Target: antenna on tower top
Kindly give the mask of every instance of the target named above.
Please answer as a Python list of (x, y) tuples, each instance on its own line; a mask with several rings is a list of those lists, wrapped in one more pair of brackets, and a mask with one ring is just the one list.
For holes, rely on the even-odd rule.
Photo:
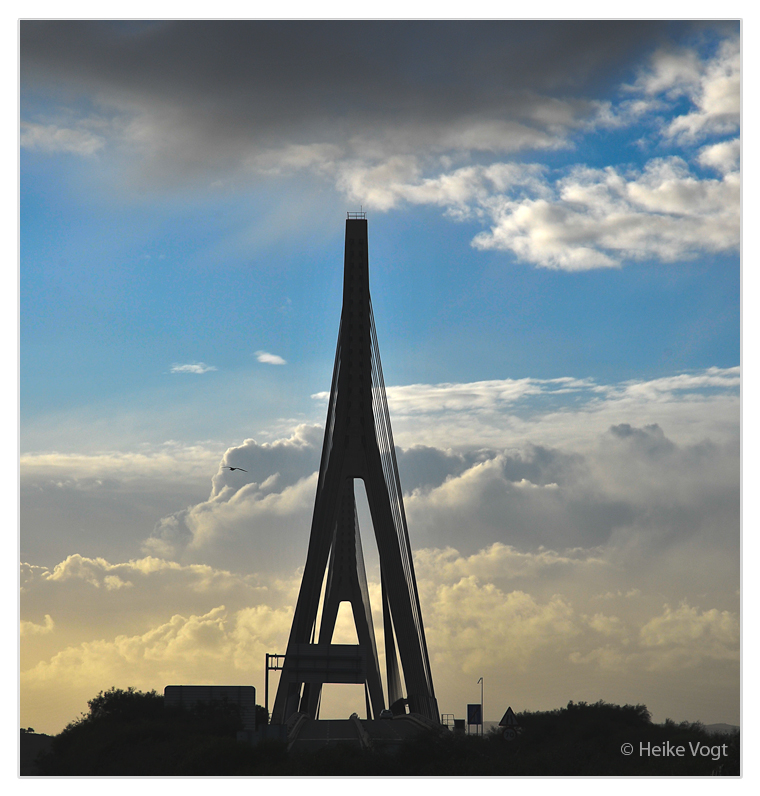
[(360, 205), (360, 212), (347, 212), (347, 219), (366, 219), (366, 214), (363, 210), (363, 205)]

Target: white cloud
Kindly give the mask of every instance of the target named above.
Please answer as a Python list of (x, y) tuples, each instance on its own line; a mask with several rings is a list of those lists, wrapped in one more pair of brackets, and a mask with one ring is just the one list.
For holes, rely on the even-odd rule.
[(722, 43), (716, 56), (708, 61), (703, 66), (698, 85), (694, 89), (686, 91), (697, 109), (689, 113), (675, 118), (669, 125), (666, 132), (668, 136), (689, 142), (711, 135), (722, 135), (733, 134), (738, 130), (740, 115), (740, 56), (738, 39), (731, 39)]
[(724, 174), (739, 171), (739, 164), (741, 148), (740, 139), (736, 138), (734, 139), (703, 147), (699, 153), (698, 160), (701, 165), (712, 168)]
[(602, 169), (577, 168), (556, 183), (551, 198), (527, 198), (515, 200), (502, 196), (490, 198), (487, 209), (493, 223), (490, 231), (478, 234), (472, 242), (476, 248), (510, 250), (521, 259), (543, 267), (572, 270), (617, 266), (628, 260), (652, 259), (667, 262), (690, 258), (703, 251), (721, 252), (737, 249), (739, 240), (739, 178), (733, 171), (720, 179), (699, 179), (692, 174), (683, 159), (672, 158), (651, 160), (641, 172), (624, 173), (613, 167)]
[(224, 450), (220, 444), (181, 444), (171, 440), (156, 446), (144, 446), (142, 450), (132, 451), (105, 451), (94, 453), (29, 452), (21, 455), (20, 460), (22, 487), (38, 492), (54, 490), (92, 493), (118, 489), (128, 483), (138, 483), (141, 490), (145, 490), (151, 480), (186, 482), (190, 479), (206, 478), (217, 466)]
[(678, 157), (651, 159), (640, 171), (611, 166), (601, 170), (578, 166), (557, 180), (538, 164), (494, 163), (488, 166), (469, 166), (425, 177), (420, 161), (414, 156), (394, 157), (376, 165), (353, 163), (343, 165), (337, 184), (354, 202), (385, 211), (404, 203), (442, 206), (456, 219), (474, 218), (491, 226), (490, 231), (477, 234), (472, 242), (476, 248), (512, 251), (519, 259), (547, 268), (578, 270), (619, 266), (625, 262), (647, 258), (667, 262), (690, 258), (703, 251), (721, 252), (737, 249), (739, 238), (739, 177), (730, 160), (731, 150), (717, 145), (701, 156), (700, 163), (719, 167), (721, 178), (700, 178), (691, 172), (684, 160)]
[[(435, 160), (411, 153), (390, 155), (380, 160), (345, 160), (338, 168), (337, 186), (355, 202), (384, 211), (404, 203), (442, 206), (454, 219), (475, 218), (491, 226), (472, 240), (476, 248), (510, 251), (522, 260), (542, 267), (572, 270), (618, 267), (626, 262), (645, 259), (669, 262), (691, 258), (702, 252), (736, 251), (739, 239), (738, 139), (705, 147), (699, 157), (700, 164), (720, 171), (721, 179), (698, 178), (680, 157), (652, 159), (638, 172), (618, 165), (596, 170), (579, 164), (565, 176), (555, 177), (538, 164), (496, 163), (450, 169), (450, 159)], [(739, 118), (739, 40), (723, 40), (715, 56), (703, 59), (694, 50), (658, 51), (635, 84), (627, 89), (646, 96), (622, 102), (614, 111), (609, 104), (599, 103), (590, 126), (622, 126), (655, 112), (667, 111), (679, 97), (688, 96), (696, 110), (671, 119), (663, 134), (685, 146), (708, 135), (736, 134)], [(573, 128), (572, 113), (558, 107), (548, 114), (565, 130)], [(458, 144), (466, 150), (478, 149), (477, 136), (465, 135)], [(538, 103), (534, 110), (546, 123), (549, 105)], [(506, 148), (483, 146), (497, 153)], [(548, 145), (561, 145), (561, 138)]]
[(412, 156), (391, 158), (378, 166), (360, 162), (350, 162), (342, 165), (337, 184), (353, 201), (360, 202), (367, 207), (385, 211), (405, 202), (412, 204), (431, 204), (448, 208), (449, 212), (460, 217), (474, 213), (473, 205), (483, 204), (493, 192), (530, 188), (534, 192), (542, 192), (544, 188), (541, 178), (545, 168), (538, 164), (495, 163), (487, 166), (465, 166), (449, 172), (444, 171), (434, 177), (423, 177), (423, 166), (419, 158)]
[(714, 55), (703, 58), (692, 48), (658, 50), (652, 57), (649, 66), (641, 72), (635, 84), (630, 89), (644, 94), (661, 108), (661, 97), (672, 103), (682, 97), (686, 97), (695, 109), (662, 123), (663, 135), (682, 144), (688, 144), (710, 135), (729, 135), (738, 131), (740, 110), (740, 54), (738, 36), (722, 40)]
[(278, 355), (273, 354), (260, 350), (255, 352), (257, 360), (261, 363), (275, 365), (283, 365), (287, 364), (285, 359), (284, 359)]
[(503, 592), (492, 584), (479, 582), (475, 577), (467, 577), (452, 585), (444, 584), (436, 587), (427, 595), (426, 632), (433, 664), (454, 666), (462, 672), (471, 675), (485, 665), (506, 667), (524, 672), (538, 650), (547, 647), (563, 647), (565, 643), (580, 632), (572, 606), (560, 595), (555, 595), (546, 602), (541, 602), (521, 591)]
[(104, 138), (83, 127), (72, 128), (51, 124), (44, 124), (21, 121), (21, 128), (20, 143), (23, 148), (51, 153), (60, 152), (89, 156), (94, 154), (105, 146)]
[(212, 371), (217, 371), (216, 367), (208, 365), (202, 362), (197, 363), (181, 364), (173, 364), (170, 371), (172, 373), (184, 373), (203, 374)]
[(588, 569), (610, 566), (608, 562), (600, 555), (600, 551), (576, 549), (559, 552), (540, 547), (535, 551), (521, 551), (510, 545), (497, 542), (466, 557), (453, 547), (439, 548), (422, 548), (415, 553), (415, 564), (418, 574), (425, 580), (457, 583), (463, 578), (473, 576), (483, 581), (492, 582), (497, 579), (527, 577), (537, 578), (549, 570), (557, 571), (564, 569), (583, 577)]
[[(594, 391), (598, 389), (591, 380), (574, 379), (568, 376), (554, 379), (505, 379), (463, 383), (419, 384), (387, 387), (386, 394), (394, 416), (448, 412), (490, 410), (503, 409), (530, 396), (543, 395), (561, 395), (573, 392)], [(329, 397), (328, 391), (312, 394), (313, 399), (326, 401)]]
[(696, 91), (699, 85), (703, 68), (697, 52), (692, 49), (682, 48), (676, 49), (659, 50), (652, 55), (649, 66), (641, 71), (632, 89), (650, 95), (664, 94), (671, 98), (677, 97), (688, 91)]

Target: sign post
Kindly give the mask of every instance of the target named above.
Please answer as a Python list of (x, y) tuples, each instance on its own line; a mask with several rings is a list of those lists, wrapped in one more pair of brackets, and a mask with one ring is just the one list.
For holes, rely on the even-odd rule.
[(513, 711), (510, 705), (499, 723), (499, 727), (504, 727), (503, 737), (508, 741), (514, 740), (517, 736), (519, 724)]
[(467, 705), (467, 713), (468, 735), (470, 725), (482, 725), (482, 706), (477, 703)]

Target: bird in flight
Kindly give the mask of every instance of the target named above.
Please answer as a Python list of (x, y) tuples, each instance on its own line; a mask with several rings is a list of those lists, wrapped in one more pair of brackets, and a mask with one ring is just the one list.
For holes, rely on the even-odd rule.
[(227, 466), (223, 466), (223, 469), (229, 469), (232, 471), (236, 470), (240, 470), (243, 472), (248, 472), (248, 471), (242, 468), (238, 467)]

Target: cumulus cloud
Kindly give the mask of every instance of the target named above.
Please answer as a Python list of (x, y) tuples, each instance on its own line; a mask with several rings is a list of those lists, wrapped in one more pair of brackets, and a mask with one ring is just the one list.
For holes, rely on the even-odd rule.
[(510, 250), (521, 259), (544, 267), (571, 270), (618, 266), (625, 260), (653, 259), (666, 262), (690, 258), (705, 250), (717, 252), (737, 249), (739, 239), (739, 179), (734, 171), (719, 179), (699, 179), (692, 174), (683, 159), (672, 157), (650, 161), (642, 171), (625, 174), (613, 167), (602, 169), (577, 168), (556, 183), (551, 198), (529, 198), (516, 201), (504, 196), (490, 200), (489, 211), (494, 223), (489, 232), (479, 233), (472, 242), (477, 248)]
[(217, 371), (216, 367), (208, 365), (202, 362), (197, 363), (181, 364), (174, 363), (171, 367), (170, 373), (184, 373), (203, 374), (212, 371)]
[[(157, 524), (152, 535), (143, 542), (143, 551), (163, 556), (188, 555), (212, 556), (211, 561), (218, 561), (214, 556), (224, 538), (234, 550), (250, 534), (256, 535), (258, 552), (278, 560), (277, 549), (291, 552), (290, 542), (308, 532), (308, 516), (312, 506), (321, 442), (321, 428), (301, 424), (289, 438), (263, 444), (251, 439), (224, 452), (218, 472), (212, 479), (212, 489), (208, 499), (165, 517)], [(224, 470), (224, 466), (242, 467), (246, 472)]]
[(727, 647), (731, 647), (731, 656), (736, 658), (738, 654), (739, 626), (737, 617), (730, 612), (713, 609), (704, 612), (683, 602), (675, 610), (666, 604), (663, 614), (650, 620), (640, 629), (640, 639), (642, 644), (647, 647), (683, 646), (695, 641), (699, 642), (706, 655), (723, 655)]
[(278, 355), (273, 354), (260, 350), (255, 352), (257, 360), (261, 363), (275, 365), (285, 365), (287, 361)]
[(670, 116), (666, 114), (660, 117), (660, 132), (665, 139), (681, 145), (690, 145), (709, 136), (733, 135), (738, 130), (740, 118), (740, 52), (738, 35), (729, 35), (718, 42), (712, 53), (704, 47), (667, 46), (659, 49), (652, 54), (647, 65), (641, 69), (635, 83), (624, 88), (642, 96), (635, 102), (640, 112), (660, 112), (676, 106), (679, 101), (686, 100), (692, 108), (686, 113)]
[(704, 150), (699, 162), (716, 167), (723, 173), (718, 179), (698, 178), (680, 156), (653, 159), (639, 170), (611, 166), (600, 170), (577, 165), (565, 176), (550, 175), (540, 164), (493, 164), (487, 167), (465, 167), (433, 177), (423, 177), (414, 158), (391, 160), (378, 167), (355, 166), (344, 170), (338, 183), (354, 201), (385, 211), (403, 202), (443, 206), (454, 219), (474, 218), (492, 226), (471, 241), (476, 248), (509, 251), (522, 260), (543, 267), (570, 270), (616, 267), (627, 261), (650, 259), (667, 262), (691, 258), (703, 251), (722, 252), (737, 249), (739, 238), (739, 190), (738, 161), (726, 147)]
[(648, 259), (666, 262), (692, 258), (703, 251), (720, 252), (737, 250), (739, 238), (738, 144), (716, 144), (701, 152), (699, 162), (721, 171), (721, 178), (701, 178), (693, 173), (685, 160), (677, 156), (650, 160), (641, 170), (611, 166), (600, 170), (577, 165), (565, 176), (550, 175), (540, 164), (498, 164), (464, 167), (432, 177), (424, 176), (415, 158), (389, 160), (380, 166), (354, 166), (344, 168), (338, 183), (353, 200), (384, 211), (403, 203), (442, 205), (456, 219), (474, 218), (490, 225), (490, 230), (477, 234), (472, 242), (476, 248), (510, 251), (520, 259), (538, 266), (572, 271), (621, 266), (624, 262)]
[(158, 445), (140, 445), (137, 450), (105, 451), (90, 454), (49, 451), (27, 452), (20, 457), (20, 505), (24, 532), (21, 538), (21, 556), (36, 563), (51, 565), (69, 554), (73, 546), (117, 558), (133, 555), (140, 542), (155, 524), (157, 517), (166, 516), (181, 506), (196, 504), (208, 496), (210, 479), (218, 468), (225, 447), (219, 443), (186, 444), (171, 441)]
[[(648, 483), (662, 470), (664, 493), (679, 481), (679, 468), (683, 465), (684, 502), (689, 500), (689, 478), (696, 477), (707, 495), (714, 486), (725, 501), (737, 469), (730, 463), (738, 444), (739, 368), (715, 368), (651, 380), (606, 384), (578, 378), (507, 380), (454, 384), (390, 386), (387, 390), (407, 511), (415, 513), (414, 535), (427, 546), (458, 544), (459, 522), (484, 535), (472, 544), (510, 543), (533, 528), (533, 538), (554, 548), (554, 530), (562, 528), (561, 512), (574, 508), (573, 519), (567, 523), (567, 536), (582, 544), (605, 534), (633, 511), (623, 485), (629, 477), (624, 468), (643, 462), (632, 484)], [(271, 443), (250, 439), (228, 448), (215, 444), (146, 446), (134, 452), (104, 452), (95, 454), (29, 453), (21, 456), (21, 504), (25, 530), (21, 554), (33, 563), (53, 565), (79, 546), (107, 557), (128, 558), (142, 547), (145, 554), (224, 567), (251, 566), (258, 544), (276, 567), (302, 565), (311, 517), (323, 430), (317, 425), (302, 425)], [(659, 448), (671, 458), (672, 472), (659, 463), (647, 478), (648, 452)], [(591, 485), (590, 465), (605, 486), (593, 500), (579, 490), (582, 479)], [(708, 457), (716, 456), (712, 485), (705, 483)], [(439, 531), (426, 517), (441, 517)], [(515, 526), (504, 530), (507, 516)], [(504, 506), (501, 525), (496, 515)], [(133, 578), (116, 573), (125, 583)]]
[[(495, 545), (465, 556), (454, 548), (417, 550), (415, 560), (422, 609), (440, 709), (458, 711), (462, 680), (485, 675), (490, 704), (549, 709), (578, 698), (626, 701), (626, 680), (609, 676), (621, 672), (637, 678), (637, 698), (668, 712), (673, 703), (668, 696), (675, 686), (695, 689), (709, 671), (716, 690), (702, 696), (713, 717), (732, 718), (737, 706), (725, 704), (725, 688), (735, 688), (738, 650), (738, 624), (734, 608), (695, 609), (693, 601), (681, 601), (678, 608), (654, 607), (646, 588), (608, 599), (604, 611), (594, 608), (591, 594), (613, 574), (619, 581), (621, 568), (602, 551), (581, 550), (520, 552), (508, 546)], [(284, 650), (301, 573), (295, 570), (279, 581), (262, 569), (244, 577), (207, 566), (185, 566), (151, 557), (120, 563), (74, 556), (51, 569), (26, 567), (22, 570), (24, 627), (54, 626), (49, 613), (38, 623), (26, 618), (53, 604), (56, 611), (55, 632), (30, 632), (25, 635), (21, 676), (23, 721), (53, 733), (74, 717), (97, 691), (112, 686), (160, 690), (170, 683), (252, 683), (261, 689), (264, 653)], [(116, 573), (133, 581), (129, 596), (120, 590), (103, 593), (101, 600), (81, 599)], [(379, 582), (371, 575), (369, 589), (379, 646), (383, 650)], [(337, 640), (348, 644), (353, 629), (347, 612), (340, 617)], [(344, 697), (333, 695), (331, 705), (338, 711), (348, 710)], [(676, 714), (676, 718), (696, 719), (705, 716)], [(69, 685), (63, 694), (58, 685), (64, 680)]]
[[(407, 515), (418, 545), (447, 544), (468, 550), (467, 542), (461, 542), (464, 528), (469, 539), (477, 539), (479, 544), (509, 543), (522, 547), (584, 547), (633, 545), (647, 556), (690, 538), (707, 538), (717, 544), (716, 529), (723, 520), (735, 528), (738, 521), (738, 479), (736, 443), (719, 446), (708, 442), (691, 446), (679, 446), (668, 440), (658, 426), (646, 428), (614, 427), (598, 440), (596, 447), (572, 456), (560, 451), (530, 449), (515, 456), (497, 451), (427, 491), (417, 490), (406, 498)], [(725, 542), (735, 552), (736, 536)]]
[(733, 172), (738, 171), (741, 148), (740, 139), (737, 138), (711, 145), (707, 145), (700, 150), (698, 160), (700, 164), (706, 167), (712, 168), (723, 174), (727, 174)]
[(45, 614), (43, 624), (36, 624), (31, 621), (26, 621), (22, 620), (20, 623), (20, 633), (21, 637), (32, 635), (48, 634), (53, 632), (55, 626), (54, 622), (49, 614)]
[[(174, 614), (166, 621), (135, 635), (118, 634), (69, 646), (22, 672), (21, 679), (25, 712), (42, 720), (36, 725), (59, 732), (65, 722), (75, 719), (78, 710), (85, 711), (87, 700), (113, 686), (163, 691), (165, 685), (180, 683), (212, 683), (249, 682), (260, 670), (265, 651), (284, 648), (291, 616), (289, 610), (276, 611), (262, 606), (230, 612), (221, 604), (200, 615)], [(60, 682), (67, 682), (66, 695), (61, 697)]]
[(649, 95), (663, 93), (671, 99), (684, 95), (690, 100), (694, 109), (675, 118), (666, 125), (664, 133), (667, 137), (686, 142), (690, 142), (712, 135), (729, 135), (738, 131), (740, 110), (740, 54), (738, 37), (732, 37), (721, 42), (715, 55), (703, 60), (692, 50), (672, 51), (660, 51), (653, 56), (651, 67), (639, 78), (638, 86)]
[[(572, 378), (388, 388), (388, 397), (398, 442), (397, 455), (414, 544), (421, 547), (451, 546), (470, 554), (482, 547), (497, 544), (530, 549), (541, 544), (552, 550), (604, 545), (631, 546), (644, 556), (689, 539), (709, 539), (720, 522), (735, 523), (738, 509), (738, 368), (713, 369), (647, 381), (606, 385)], [(187, 562), (204, 561), (220, 567), (255, 566), (250, 540), (274, 569), (301, 565), (310, 528), (323, 431), (317, 426), (299, 426), (290, 437), (263, 444), (251, 439), (225, 452), (206, 499), (165, 515), (143, 542), (143, 552)], [(360, 511), (360, 519), (369, 534), (369, 516)], [(229, 471), (225, 466), (241, 467), (249, 472)]]

